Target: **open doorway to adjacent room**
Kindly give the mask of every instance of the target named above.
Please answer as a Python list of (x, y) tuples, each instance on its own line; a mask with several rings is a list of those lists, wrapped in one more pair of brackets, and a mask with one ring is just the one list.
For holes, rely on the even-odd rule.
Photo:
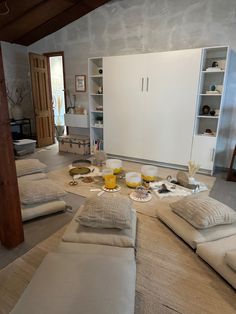
[(64, 70), (64, 56), (63, 52), (54, 52), (50, 53), (46, 53), (45, 55), (48, 59), (49, 79), (50, 86), (52, 99), (52, 104), (54, 120), (55, 128), (55, 137), (58, 139), (59, 136), (66, 134), (66, 129), (65, 125), (64, 116), (66, 109), (65, 85)]

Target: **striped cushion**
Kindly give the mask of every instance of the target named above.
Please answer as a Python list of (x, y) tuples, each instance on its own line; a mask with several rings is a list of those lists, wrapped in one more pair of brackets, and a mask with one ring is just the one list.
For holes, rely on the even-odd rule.
[(216, 200), (209, 197), (202, 197), (198, 195), (191, 195), (171, 204), (170, 205), (174, 213), (175, 213), (184, 219), (195, 227), (199, 229), (203, 229), (218, 225), (225, 224), (230, 224), (236, 221), (236, 211), (223, 204)]

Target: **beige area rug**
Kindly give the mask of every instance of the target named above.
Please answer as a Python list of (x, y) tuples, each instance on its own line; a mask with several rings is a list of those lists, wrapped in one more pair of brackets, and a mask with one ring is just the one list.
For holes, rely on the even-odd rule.
[[(103, 183), (102, 177), (96, 177), (96, 182), (90, 183), (83, 183), (80, 178), (78, 181), (78, 185), (74, 186), (70, 186), (69, 183), (72, 180), (69, 174), (69, 166), (48, 173), (48, 177), (54, 181), (62, 187), (65, 191), (86, 197), (90, 197), (99, 193), (95, 191), (91, 191), (91, 189), (97, 189), (102, 187)], [(152, 199), (148, 202), (144, 203), (138, 202), (134, 202), (134, 208), (140, 213), (153, 217), (157, 217), (157, 209), (161, 207), (163, 203), (168, 203), (174, 201), (178, 199), (177, 197), (167, 197), (161, 200), (155, 193), (152, 193)], [(197, 180), (206, 184), (208, 188), (208, 191), (200, 192), (202, 194), (208, 194), (213, 185), (215, 181), (215, 177), (208, 176), (204, 175), (196, 175)], [(109, 193), (115, 196), (120, 194), (129, 196), (129, 194), (134, 190), (127, 187), (124, 182), (124, 179), (118, 179), (118, 183), (121, 187), (121, 191), (113, 193)], [(141, 164), (132, 162), (125, 161), (123, 164), (123, 168), (125, 172), (132, 171), (136, 171), (140, 172)], [(175, 177), (177, 170), (166, 168), (159, 168), (158, 176), (161, 178), (165, 178), (169, 175)]]

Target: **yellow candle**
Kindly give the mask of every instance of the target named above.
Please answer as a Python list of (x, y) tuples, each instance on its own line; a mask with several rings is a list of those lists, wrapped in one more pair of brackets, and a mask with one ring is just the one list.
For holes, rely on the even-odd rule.
[(114, 189), (116, 186), (116, 176), (114, 175), (107, 175), (104, 177), (105, 181), (105, 187), (108, 189)]

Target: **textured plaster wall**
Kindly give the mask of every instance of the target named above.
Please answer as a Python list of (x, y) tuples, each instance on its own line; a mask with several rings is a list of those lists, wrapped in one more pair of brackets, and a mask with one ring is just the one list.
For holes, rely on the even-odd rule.
[[(236, 4), (235, 0), (113, 0), (60, 30), (28, 47), (28, 51), (33, 51), (39, 53), (57, 51), (64, 51), (65, 55), (65, 62), (66, 82), (67, 88), (74, 92), (74, 75), (79, 74), (87, 74), (87, 60), (89, 57), (140, 53), (146, 52), (163, 51), (219, 45), (229, 45), (236, 50)], [(231, 142), (230, 147), (232, 148), (236, 139), (236, 107), (232, 116), (230, 137), (235, 140)], [(78, 104), (87, 105), (88, 100), (87, 93), (78, 93)], [(235, 97), (233, 103), (236, 104)]]

